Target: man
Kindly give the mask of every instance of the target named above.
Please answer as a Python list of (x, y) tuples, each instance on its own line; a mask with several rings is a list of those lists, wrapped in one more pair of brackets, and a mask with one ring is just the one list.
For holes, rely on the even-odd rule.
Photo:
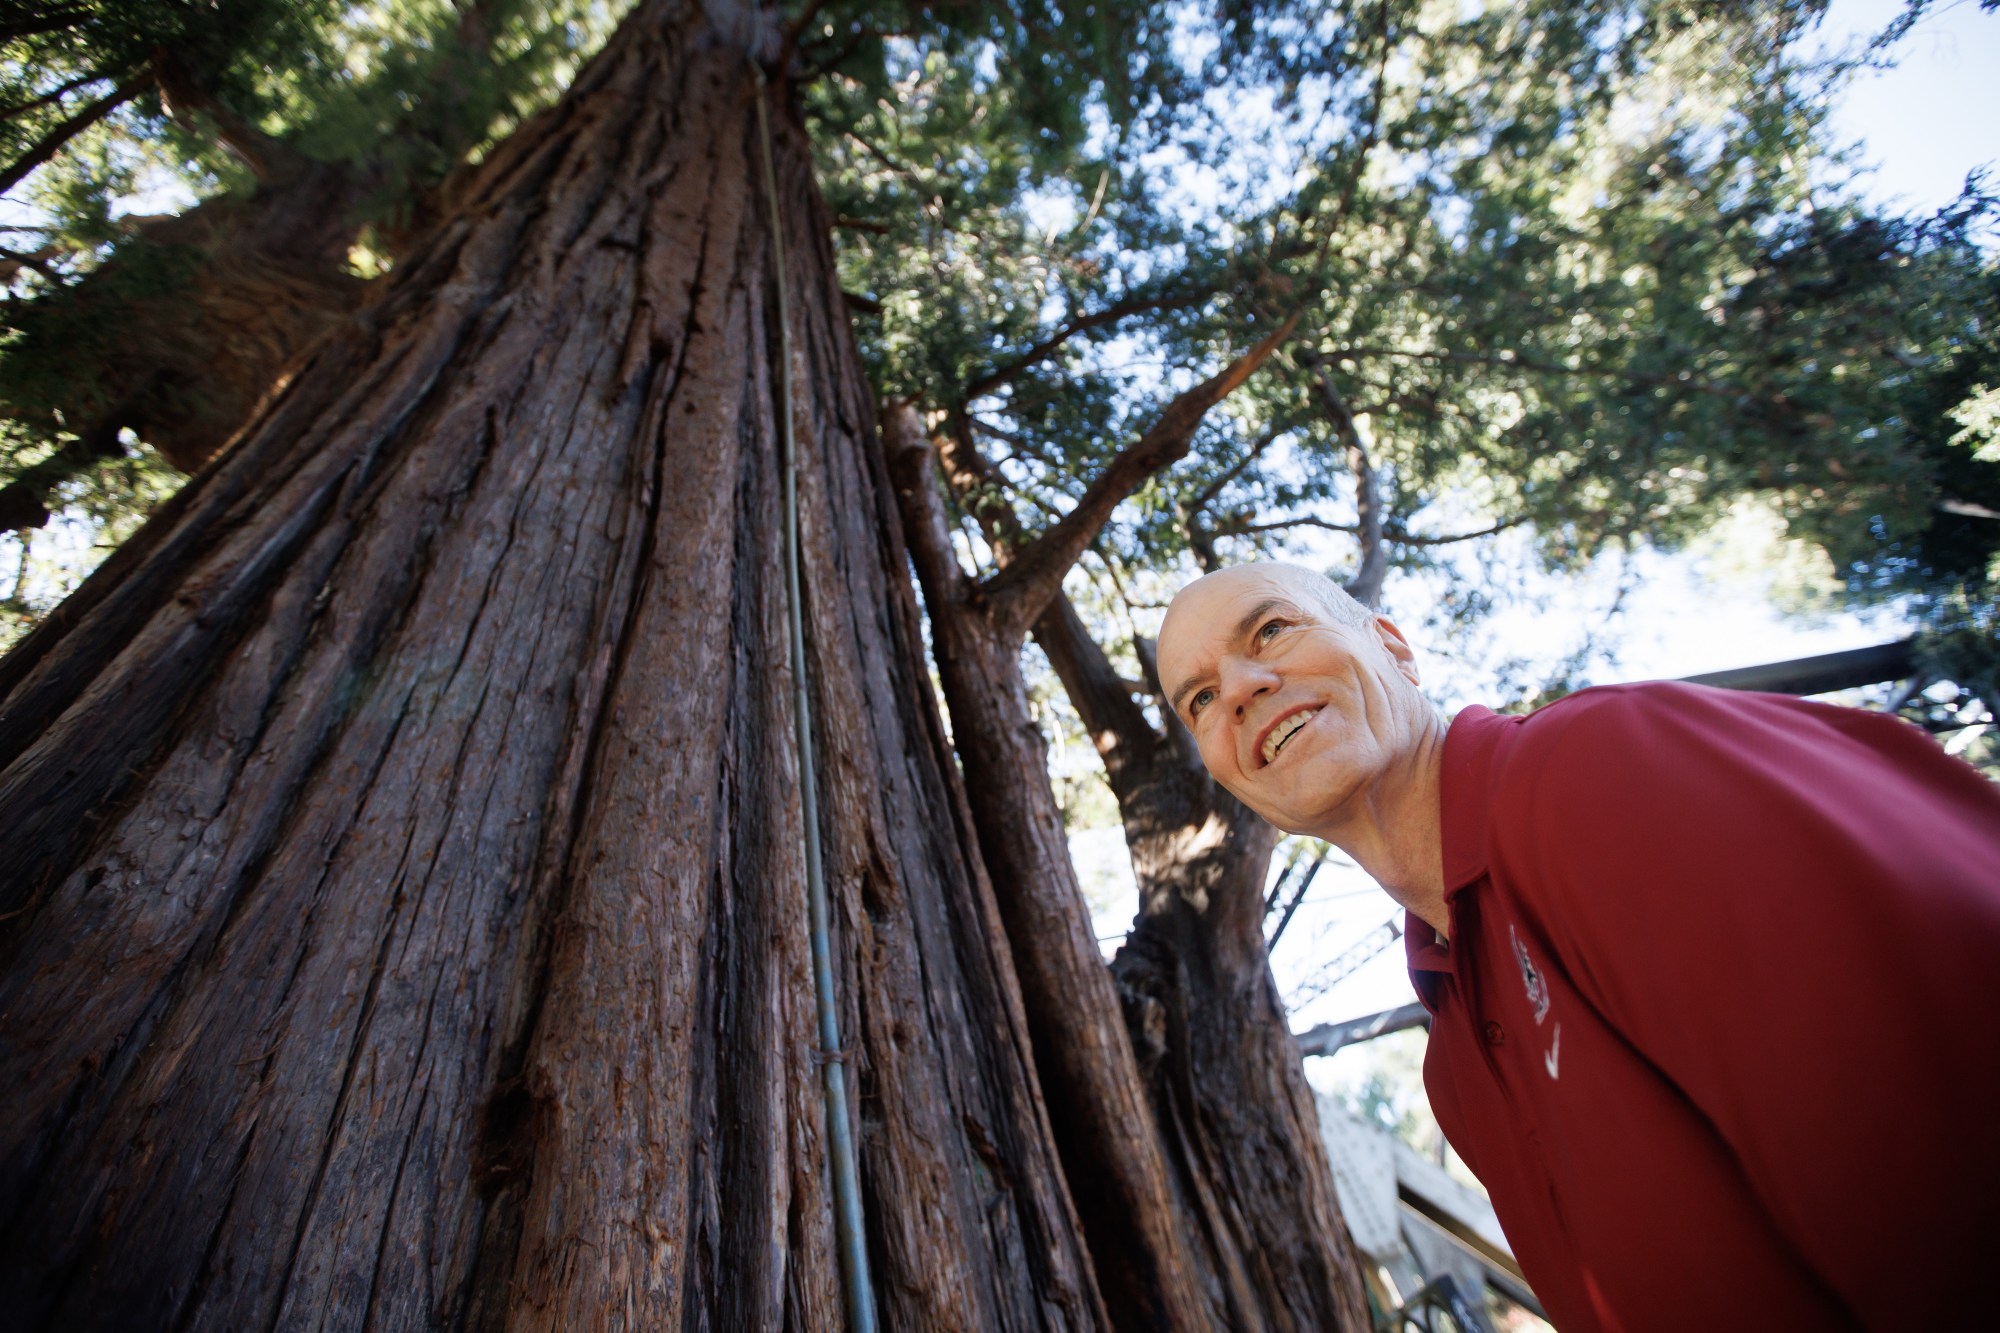
[(1213, 777), (1279, 827), (1339, 845), (1408, 910), (1411, 977), (1434, 1018), (1424, 1077), (1440, 1125), (1485, 1184), (1525, 1272), (1561, 1331), (1990, 1328), (2000, 1204), (2000, 790), (1902, 720), (1798, 700), (1664, 683), (1585, 690), (1522, 718), (1469, 707), (1447, 727), (1420, 693), (1414, 654), (1401, 632), (1313, 573), (1269, 563), (1221, 570), (1182, 589), (1160, 630), (1157, 667), (1169, 706), (1190, 727)]

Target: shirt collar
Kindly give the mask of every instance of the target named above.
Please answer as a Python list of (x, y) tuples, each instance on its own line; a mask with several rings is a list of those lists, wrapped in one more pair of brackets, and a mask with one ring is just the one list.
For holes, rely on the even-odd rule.
[(1488, 869), (1489, 818), (1492, 799), (1491, 772), (1498, 751), (1523, 719), (1516, 716), (1501, 716), (1482, 706), (1471, 705), (1457, 714), (1447, 730), (1442, 761), (1440, 811), (1444, 892), (1447, 899), (1485, 875)]
[[(1483, 706), (1470, 706), (1458, 713), (1447, 729), (1442, 760), (1440, 800), (1441, 850), (1447, 911), (1454, 896), (1486, 875), (1488, 868), (1488, 825), (1491, 803), (1491, 770), (1498, 750), (1522, 718), (1498, 715)], [(1419, 998), (1431, 1012), (1436, 1012), (1439, 976), (1456, 976), (1455, 954), (1422, 919), (1406, 911), (1404, 939), (1408, 969)]]
[(1453, 956), (1431, 926), (1413, 913), (1406, 911), (1404, 933), (1406, 961), (1412, 984), (1421, 1002), (1434, 1014), (1437, 1009), (1437, 974), (1449, 976), (1455, 975)]

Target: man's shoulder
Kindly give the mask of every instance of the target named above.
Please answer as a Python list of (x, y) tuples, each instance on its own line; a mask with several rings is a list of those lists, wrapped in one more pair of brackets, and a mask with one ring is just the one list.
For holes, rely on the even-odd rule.
[(1616, 725), (1622, 721), (1661, 715), (1700, 715), (1795, 707), (1803, 702), (1794, 698), (1725, 689), (1670, 680), (1657, 680), (1592, 686), (1574, 692), (1523, 715), (1523, 721), (1544, 732), (1591, 725)]
[(1908, 720), (1875, 711), (1788, 695), (1728, 689), (1679, 681), (1649, 681), (1590, 687), (1523, 715), (1517, 741), (1530, 750), (1619, 742), (1667, 747), (1679, 741), (1713, 753), (1764, 749), (1774, 742), (1792, 744), (1914, 745), (1921, 749), (1936, 749), (1933, 739)]
[(1668, 800), (1682, 810), (1709, 806), (1720, 794), (1719, 774), (1739, 782), (1779, 751), (1790, 751), (1796, 760), (1825, 749), (1852, 724), (1840, 715), (1857, 712), (1788, 698), (1667, 681), (1608, 685), (1582, 690), (1521, 716), (1495, 720), (1511, 724), (1495, 731), (1488, 779), (1505, 814), (1530, 826), (1554, 816), (1566, 825), (1579, 818), (1616, 821), (1654, 810), (1654, 801)]
[(1757, 704), (1745, 704), (1750, 696), (1672, 681), (1655, 681), (1598, 686), (1583, 689), (1509, 720), (1519, 724), (1509, 729), (1505, 748), (1508, 767), (1587, 755), (1607, 747), (1629, 758), (1658, 748), (1676, 734), (1707, 731), (1757, 711)]

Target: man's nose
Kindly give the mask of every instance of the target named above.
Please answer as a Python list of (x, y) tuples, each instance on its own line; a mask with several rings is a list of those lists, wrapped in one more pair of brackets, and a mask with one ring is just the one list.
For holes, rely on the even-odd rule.
[(1235, 717), (1241, 720), (1249, 704), (1260, 695), (1276, 690), (1281, 682), (1278, 674), (1267, 665), (1252, 659), (1238, 659), (1224, 662), (1219, 672), (1223, 701)]

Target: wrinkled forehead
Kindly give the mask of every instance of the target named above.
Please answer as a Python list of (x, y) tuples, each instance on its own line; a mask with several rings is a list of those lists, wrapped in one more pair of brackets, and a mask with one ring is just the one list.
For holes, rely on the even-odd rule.
[(1202, 655), (1227, 639), (1244, 615), (1255, 605), (1278, 597), (1298, 602), (1301, 591), (1293, 586), (1286, 566), (1237, 566), (1207, 575), (1183, 587), (1169, 605), (1157, 642), (1158, 663), (1162, 682), (1170, 691), (1181, 676), (1196, 668)]

